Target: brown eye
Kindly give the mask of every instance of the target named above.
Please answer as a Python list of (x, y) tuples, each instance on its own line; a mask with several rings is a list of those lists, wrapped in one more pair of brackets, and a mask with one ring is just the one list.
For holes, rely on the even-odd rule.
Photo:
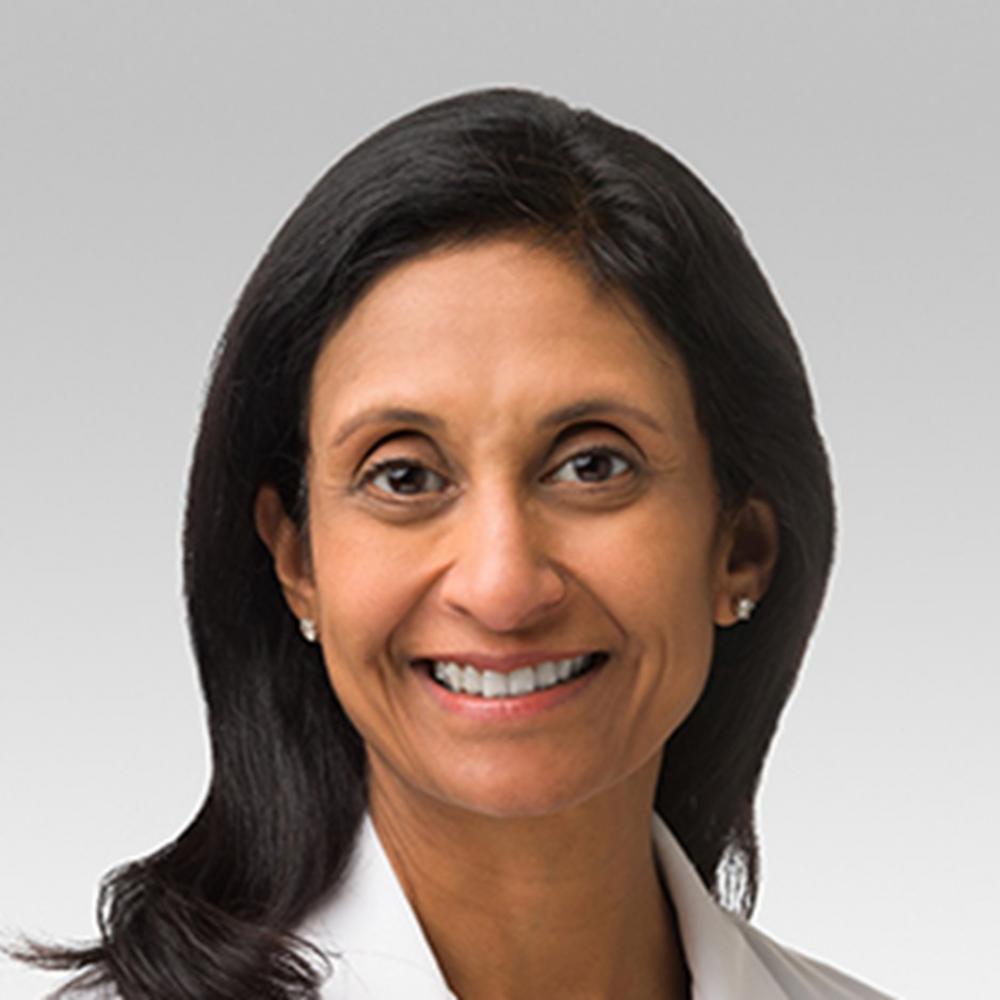
[(368, 469), (363, 476), (363, 483), (374, 487), (381, 492), (394, 496), (416, 496), (431, 492), (441, 492), (446, 484), (444, 478), (418, 462), (402, 459), (393, 459), (377, 463)]
[(557, 482), (572, 482), (590, 484), (600, 484), (633, 471), (633, 464), (617, 452), (607, 448), (597, 448), (578, 453), (565, 461), (549, 476), (551, 480)]

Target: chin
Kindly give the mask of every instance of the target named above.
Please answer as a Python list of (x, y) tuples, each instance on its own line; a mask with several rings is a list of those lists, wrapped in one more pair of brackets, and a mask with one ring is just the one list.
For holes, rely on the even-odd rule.
[(487, 817), (497, 819), (525, 819), (549, 816), (570, 810), (596, 795), (603, 783), (596, 780), (588, 780), (582, 776), (540, 775), (537, 764), (528, 775), (513, 769), (492, 767), (488, 775), (480, 775), (478, 779), (449, 783), (442, 796), (450, 805)]

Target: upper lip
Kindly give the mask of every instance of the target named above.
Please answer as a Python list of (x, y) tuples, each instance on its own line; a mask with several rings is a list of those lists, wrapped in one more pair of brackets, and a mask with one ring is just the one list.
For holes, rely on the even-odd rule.
[(603, 651), (596, 647), (582, 649), (554, 651), (550, 650), (532, 650), (502, 655), (489, 654), (480, 652), (462, 651), (430, 654), (414, 658), (414, 662), (422, 660), (441, 662), (452, 662), (462, 665), (470, 665), (480, 670), (489, 670), (501, 673), (505, 673), (529, 666), (533, 667), (543, 662), (571, 659)]

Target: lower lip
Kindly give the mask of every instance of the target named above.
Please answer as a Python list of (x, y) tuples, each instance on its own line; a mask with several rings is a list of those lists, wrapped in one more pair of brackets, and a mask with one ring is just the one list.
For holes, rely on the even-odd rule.
[(429, 667), (423, 665), (412, 668), (420, 679), (424, 687), (440, 706), (452, 713), (485, 722), (493, 720), (501, 721), (526, 718), (549, 711), (575, 698), (587, 689), (591, 683), (607, 666), (609, 661), (605, 661), (572, 679), (539, 691), (512, 697), (489, 698), (450, 691), (431, 678)]

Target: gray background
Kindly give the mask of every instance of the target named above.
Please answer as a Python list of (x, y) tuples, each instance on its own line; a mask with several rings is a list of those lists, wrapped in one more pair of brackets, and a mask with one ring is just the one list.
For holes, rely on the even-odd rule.
[[(348, 146), (386, 120), (431, 98), (494, 82), (536, 86), (638, 128), (679, 153), (716, 189), (742, 222), (799, 334), (811, 371), (838, 483), (842, 537), (830, 597), (802, 679), (775, 743), (760, 797), (764, 882), (757, 922), (774, 935), (907, 998), (997, 996), (997, 802), (998, 594), (997, 349), (999, 6), (986, 2), (665, 2), (482, 3), (475, 0), (262, 3), (5, 0), (0, 12), (0, 470), (0, 666), (0, 926), (79, 938), (90, 935), (97, 879), (109, 866), (158, 847), (189, 820), (206, 786), (206, 741), (180, 601), (178, 536), (183, 484), (207, 364), (216, 336), (263, 245), (312, 180)], [(38, 997), (50, 979), (0, 965), (0, 997)]]

